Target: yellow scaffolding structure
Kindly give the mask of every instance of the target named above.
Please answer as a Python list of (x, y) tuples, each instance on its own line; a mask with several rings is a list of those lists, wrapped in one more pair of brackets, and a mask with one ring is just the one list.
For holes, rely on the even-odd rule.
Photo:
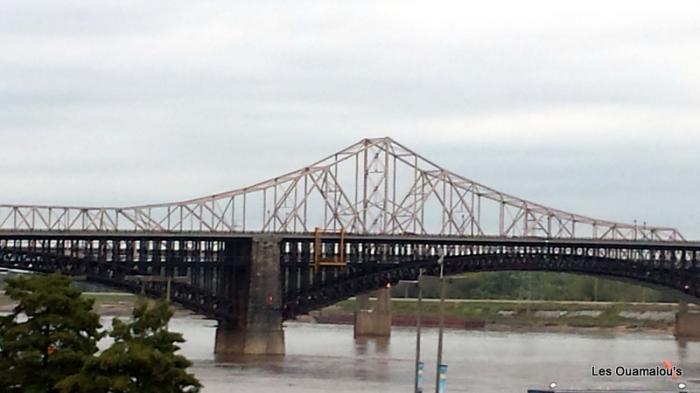
[[(319, 269), (326, 266), (343, 267), (347, 267), (347, 262), (345, 258), (345, 245), (344, 240), (345, 232), (343, 227), (340, 231), (324, 230), (318, 227), (315, 228), (314, 255), (314, 268)], [(339, 235), (339, 255), (335, 255), (331, 257), (322, 258), (322, 247), (321, 236), (322, 234), (329, 235)]]

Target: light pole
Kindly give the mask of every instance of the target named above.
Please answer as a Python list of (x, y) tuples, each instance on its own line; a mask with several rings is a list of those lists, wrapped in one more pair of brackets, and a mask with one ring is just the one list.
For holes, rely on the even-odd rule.
[(416, 350), (415, 359), (414, 382), (414, 393), (422, 393), (422, 378), (424, 363), (420, 360), (421, 352), (421, 331), (422, 323), (421, 319), (422, 315), (422, 294), (421, 279), (423, 272), (423, 268), (420, 268), (418, 277), (416, 281), (402, 280), (400, 282), (415, 284), (417, 289), (417, 296), (416, 321)]
[(440, 255), (438, 259), (438, 263), (440, 267), (440, 293), (439, 316), (439, 329), (438, 342), (437, 361), (436, 370), (435, 393), (444, 393), (444, 375), (446, 371), (446, 365), (442, 364), (443, 333), (444, 327), (444, 311), (445, 291), (444, 268), (444, 253), (440, 249)]
[(417, 285), (417, 295), (416, 322), (416, 353), (415, 368), (414, 389), (414, 393), (422, 393), (422, 384), (423, 362), (420, 361), (421, 339), (421, 313), (422, 293), (421, 280), (423, 269), (420, 267), (416, 285)]

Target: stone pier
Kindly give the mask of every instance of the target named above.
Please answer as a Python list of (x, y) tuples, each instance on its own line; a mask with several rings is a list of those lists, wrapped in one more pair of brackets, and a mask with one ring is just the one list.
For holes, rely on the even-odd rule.
[(355, 313), (354, 328), (354, 337), (389, 337), (391, 333), (391, 295), (389, 286), (376, 291), (377, 300), (374, 309), (367, 309), (369, 304), (368, 295), (364, 294), (357, 297), (359, 308)]
[(676, 317), (675, 330), (675, 334), (677, 337), (686, 338), (700, 339), (700, 313), (689, 313), (687, 303), (683, 301), (679, 303), (678, 311)]
[(241, 306), (242, 311), (237, 323), (231, 325), (220, 323), (216, 331), (215, 351), (216, 355), (284, 355), (285, 349), (284, 332), (282, 326), (282, 319), (280, 263), (280, 256), (279, 239), (272, 236), (262, 235), (253, 238), (250, 248), (250, 261), (247, 273), (240, 275), (234, 280), (237, 299), (243, 299)]

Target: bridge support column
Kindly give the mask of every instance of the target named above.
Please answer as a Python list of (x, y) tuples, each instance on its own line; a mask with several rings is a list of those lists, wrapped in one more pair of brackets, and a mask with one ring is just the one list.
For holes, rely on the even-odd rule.
[(688, 313), (688, 306), (687, 302), (681, 301), (679, 304), (678, 311), (676, 315), (675, 334), (677, 337), (692, 338), (700, 338), (700, 313)]
[[(391, 297), (390, 288), (386, 287), (376, 291), (377, 298), (377, 302), (373, 310), (360, 309), (355, 312), (354, 325), (354, 337), (389, 337), (391, 333)], [(359, 296), (358, 301), (362, 304)]]
[(369, 293), (364, 293), (362, 294), (358, 294), (356, 297), (357, 304), (358, 308), (358, 310), (369, 310), (371, 309)]
[(215, 353), (219, 355), (283, 355), (285, 351), (284, 332), (282, 326), (282, 312), (279, 239), (272, 236), (263, 235), (253, 238), (250, 253), (249, 273), (246, 280), (237, 281), (247, 281), (247, 285), (239, 285), (238, 296), (243, 296), (247, 299), (245, 312), (238, 319), (239, 323), (233, 326), (220, 323), (216, 331)]

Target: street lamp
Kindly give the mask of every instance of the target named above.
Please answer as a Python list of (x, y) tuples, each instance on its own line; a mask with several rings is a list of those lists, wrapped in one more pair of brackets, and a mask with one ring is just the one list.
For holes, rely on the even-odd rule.
[(422, 376), (424, 364), (420, 359), (421, 343), (421, 314), (422, 294), (421, 279), (423, 272), (423, 268), (419, 268), (419, 274), (417, 280), (415, 281), (402, 280), (401, 282), (416, 284), (417, 290), (417, 296), (416, 321), (416, 352), (415, 359), (414, 382), (414, 393), (422, 393)]
[(424, 363), (420, 361), (421, 338), (421, 313), (422, 293), (421, 280), (423, 269), (420, 267), (416, 285), (417, 285), (418, 296), (416, 312), (416, 354), (415, 367), (414, 390), (415, 393), (422, 393), (422, 376)]
[(437, 393), (443, 393), (445, 386), (444, 376), (446, 372), (447, 366), (442, 364), (443, 333), (444, 327), (444, 311), (445, 291), (444, 268), (444, 252), (440, 248), (439, 253), (438, 263), (440, 267), (440, 292), (439, 315), (439, 325), (438, 346), (436, 372), (435, 391)]

